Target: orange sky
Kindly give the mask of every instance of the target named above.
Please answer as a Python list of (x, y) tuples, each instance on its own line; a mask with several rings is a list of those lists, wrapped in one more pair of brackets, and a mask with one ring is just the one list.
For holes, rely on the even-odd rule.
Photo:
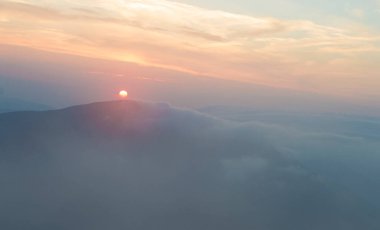
[(380, 58), (380, 33), (360, 25), (334, 26), (324, 25), (308, 20), (288, 20), (271, 17), (257, 17), (207, 9), (171, 1), (156, 0), (138, 1), (91, 1), (87, 0), (77, 1), (61, 1), (23, 0), (21, 1), (1, 1), (0, 6), (0, 44), (24, 46), (38, 49), (96, 58), (136, 63), (141, 65), (173, 70), (200, 76), (206, 76), (311, 92), (340, 96), (353, 99), (371, 101), (380, 96), (380, 69), (378, 65)]

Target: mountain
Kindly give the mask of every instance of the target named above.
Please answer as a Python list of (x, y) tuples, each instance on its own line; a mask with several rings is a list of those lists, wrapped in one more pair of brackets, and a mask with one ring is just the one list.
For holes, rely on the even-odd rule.
[[(376, 207), (363, 199), (359, 192), (349, 191), (327, 175), (320, 174), (286, 151), (272, 137), (284, 131), (282, 127), (264, 125), (259, 123), (241, 123), (224, 120), (190, 110), (175, 108), (167, 104), (127, 100), (123, 101), (102, 102), (72, 107), (60, 110), (0, 113), (0, 182), (2, 186), (0, 193), (0, 229), (9, 229), (198, 229), (262, 229), (266, 230), (283, 229), (377, 229), (379, 217)], [(285, 135), (299, 138), (299, 134), (291, 130)]]
[(36, 111), (52, 109), (49, 106), (20, 99), (2, 96), (0, 95), (0, 113), (18, 111), (26, 111), (31, 110)]

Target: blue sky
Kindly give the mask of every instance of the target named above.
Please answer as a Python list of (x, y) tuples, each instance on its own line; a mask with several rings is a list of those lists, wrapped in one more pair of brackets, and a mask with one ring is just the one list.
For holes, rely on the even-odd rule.
[(266, 16), (277, 17), (285, 19), (306, 19), (330, 24), (333, 23), (339, 23), (339, 21), (349, 21), (376, 27), (380, 26), (379, 17), (380, 19), (380, 5), (379, 1), (373, 0), (366, 0), (362, 1), (358, 0), (349, 0), (351, 1), (339, 0), (334, 1), (324, 0), (314, 1), (308, 0), (304, 1), (296, 0), (284, 0), (278, 1), (274, 0), (260, 1), (241, 0), (231, 1), (224, 1), (210, 0), (206, 1), (194, 0), (180, 0), (176, 2), (181, 2), (219, 10), (229, 11), (256, 16)]

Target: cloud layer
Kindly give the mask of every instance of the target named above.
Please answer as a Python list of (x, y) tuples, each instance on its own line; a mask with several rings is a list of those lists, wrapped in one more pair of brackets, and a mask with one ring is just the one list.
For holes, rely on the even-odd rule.
[[(260, 123), (238, 123), (222, 120), (192, 111), (173, 108), (166, 104), (155, 104), (130, 101), (101, 103), (48, 112), (23, 112), (0, 115), (0, 139), (1, 153), (0, 181), (4, 186), (0, 193), (0, 226), (5, 229), (186, 229), (335, 229), (375, 229), (378, 223), (378, 213), (352, 189), (348, 191), (338, 183), (331, 183), (332, 177), (316, 173), (315, 170), (284, 150), (279, 138), (284, 131), (288, 137), (304, 142), (309, 139), (317, 143), (321, 136), (331, 140), (330, 151), (343, 138), (321, 135), (310, 138), (303, 132)], [(304, 149), (301, 155), (307, 156), (310, 152)], [(288, 148), (295, 148), (287, 143)], [(337, 171), (341, 170), (337, 163)]]

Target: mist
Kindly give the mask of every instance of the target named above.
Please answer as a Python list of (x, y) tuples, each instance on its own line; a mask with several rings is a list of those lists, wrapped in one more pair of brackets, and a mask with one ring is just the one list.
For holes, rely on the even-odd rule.
[(165, 103), (152, 103), (131, 100), (99, 103), (46, 112), (25, 112), (7, 113), (0, 115), (1, 183), (6, 186), (0, 191), (0, 222), (3, 229), (214, 229), (359, 229), (377, 229), (380, 204), (375, 200), (379, 190), (379, 182), (368, 179), (366, 174), (378, 175), (378, 169), (373, 162), (378, 162), (379, 138), (345, 136), (332, 131), (313, 133), (297, 127), (259, 121), (241, 122), (223, 119), (187, 109), (180, 109)]

